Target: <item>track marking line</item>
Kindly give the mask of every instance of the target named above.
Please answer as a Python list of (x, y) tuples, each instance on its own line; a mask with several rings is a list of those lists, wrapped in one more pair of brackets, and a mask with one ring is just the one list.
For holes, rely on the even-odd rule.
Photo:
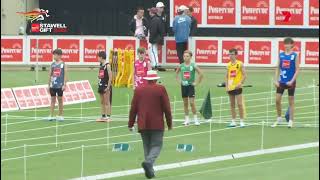
[(234, 166), (227, 167), (223, 168), (214, 169), (202, 171), (200, 171), (193, 173), (183, 174), (174, 176), (159, 178), (155, 178), (158, 179), (168, 179), (180, 177), (193, 175), (198, 174), (202, 174), (221, 171), (233, 169), (245, 167), (248, 167), (258, 165), (265, 164), (282, 161), (286, 160), (297, 159), (307, 157), (315, 156), (319, 156), (320, 155), (315, 153), (313, 154), (309, 154), (297, 156), (290, 157), (278, 159), (269, 160), (267, 161), (263, 161), (255, 163), (250, 163)]
[[(235, 159), (254, 156), (282, 152), (290, 151), (309, 148), (315, 147), (319, 147), (319, 142), (311, 142), (313, 143), (300, 144), (296, 145), (286, 146), (274, 148), (245, 152), (239, 153), (226, 155), (207, 158), (199, 159), (188, 161), (181, 162), (168, 164), (159, 165), (154, 167), (155, 171), (159, 171), (178, 168), (191, 166), (194, 165), (207, 164), (209, 163), (223, 161), (228, 160)], [(144, 172), (142, 168), (138, 168), (140, 169), (134, 169), (122, 171), (113, 172), (102, 174), (84, 177), (74, 178), (70, 180), (95, 180), (108, 179), (118, 177), (133, 175), (139, 174), (143, 174)]]

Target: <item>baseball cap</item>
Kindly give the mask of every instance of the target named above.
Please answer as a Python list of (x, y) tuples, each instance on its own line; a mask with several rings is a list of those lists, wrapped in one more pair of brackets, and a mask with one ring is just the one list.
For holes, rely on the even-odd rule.
[(151, 8), (149, 8), (148, 11), (150, 11), (152, 13), (157, 13), (157, 8), (153, 7)]
[(179, 5), (178, 11), (183, 11), (189, 9), (187, 6), (183, 5), (181, 5), (180, 7)]
[(162, 3), (164, 2), (158, 2), (156, 5), (157, 8), (165, 7), (166, 6)]
[(53, 54), (62, 55), (62, 50), (59, 48), (56, 49), (52, 52)]

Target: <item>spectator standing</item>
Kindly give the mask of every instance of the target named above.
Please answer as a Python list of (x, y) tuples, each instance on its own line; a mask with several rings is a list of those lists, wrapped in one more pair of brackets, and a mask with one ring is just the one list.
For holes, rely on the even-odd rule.
[(139, 39), (146, 39), (146, 38), (148, 35), (148, 21), (144, 16), (144, 9), (142, 7), (138, 7), (136, 11), (136, 14), (132, 19), (129, 24), (130, 28), (130, 34), (133, 35)]
[(157, 8), (153, 7), (149, 9), (148, 9), (150, 17), (149, 32), (149, 54), (153, 69), (157, 69), (158, 65), (158, 46), (164, 44), (164, 28), (162, 22), (162, 20), (156, 15), (157, 11)]
[(191, 22), (191, 18), (187, 15), (186, 15), (185, 11), (189, 8), (183, 5), (178, 8), (178, 15), (174, 18), (173, 25), (173, 30), (175, 37), (177, 54), (179, 59), (179, 63), (181, 64), (184, 62), (183, 57), (184, 51), (188, 50), (187, 49), (188, 44), (188, 40), (190, 32)]
[(164, 10), (165, 6), (163, 2), (159, 2), (156, 4), (157, 12), (157, 16), (160, 17), (160, 18), (162, 21), (164, 29), (164, 35), (162, 36), (168, 36), (169, 29), (169, 25), (168, 16), (165, 14)]
[(193, 15), (194, 10), (193, 7), (189, 6), (187, 10), (185, 12), (191, 19), (191, 24), (190, 33), (190, 37), (195, 36), (197, 28), (197, 24), (198, 24), (197, 20)]

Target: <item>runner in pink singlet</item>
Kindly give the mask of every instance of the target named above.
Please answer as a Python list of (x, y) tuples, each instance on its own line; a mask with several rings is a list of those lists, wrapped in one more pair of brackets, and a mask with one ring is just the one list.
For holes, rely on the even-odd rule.
[(146, 80), (142, 79), (147, 75), (147, 71), (150, 70), (151, 70), (151, 66), (150, 61), (147, 57), (146, 59), (146, 52), (144, 48), (138, 48), (138, 59), (135, 61), (134, 66), (134, 88), (136, 88), (141, 86), (145, 84), (146, 84)]

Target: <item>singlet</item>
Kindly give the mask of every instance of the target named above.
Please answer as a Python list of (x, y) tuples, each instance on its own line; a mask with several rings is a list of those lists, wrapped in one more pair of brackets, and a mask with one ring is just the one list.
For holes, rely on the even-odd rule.
[(227, 84), (229, 91), (234, 90), (238, 83), (239, 84), (241, 82), (243, 74), (242, 75), (242, 71), (243, 63), (241, 61), (237, 60), (236, 61), (234, 64), (231, 62), (230, 61), (227, 65), (228, 76), (228, 80)]
[(180, 75), (182, 83), (182, 87), (183, 86), (193, 85), (191, 84), (194, 83), (195, 79), (195, 72), (196, 64), (192, 62), (188, 65), (187, 65), (184, 63), (183, 62), (180, 66)]
[(53, 62), (51, 65), (51, 78), (50, 87), (53, 88), (62, 88), (62, 87), (64, 84), (65, 66), (65, 64), (64, 62), (60, 62), (58, 65), (56, 62)]
[(101, 64), (99, 69), (98, 78), (99, 79), (98, 84), (99, 87), (108, 86), (109, 78), (109, 76), (107, 66), (110, 63), (107, 63), (103, 65)]
[(280, 64), (279, 65), (280, 71), (279, 82), (282, 83), (286, 84), (287, 82), (291, 81), (295, 73), (296, 69), (296, 63), (297, 53), (295, 52), (290, 53), (289, 55), (285, 54), (285, 52), (281, 52), (279, 55)]
[(148, 69), (149, 61), (148, 59), (143, 60), (145, 61), (136, 60), (134, 64), (134, 83), (135, 87), (138, 87), (146, 84), (148, 82), (144, 79), (143, 79), (147, 74)]

